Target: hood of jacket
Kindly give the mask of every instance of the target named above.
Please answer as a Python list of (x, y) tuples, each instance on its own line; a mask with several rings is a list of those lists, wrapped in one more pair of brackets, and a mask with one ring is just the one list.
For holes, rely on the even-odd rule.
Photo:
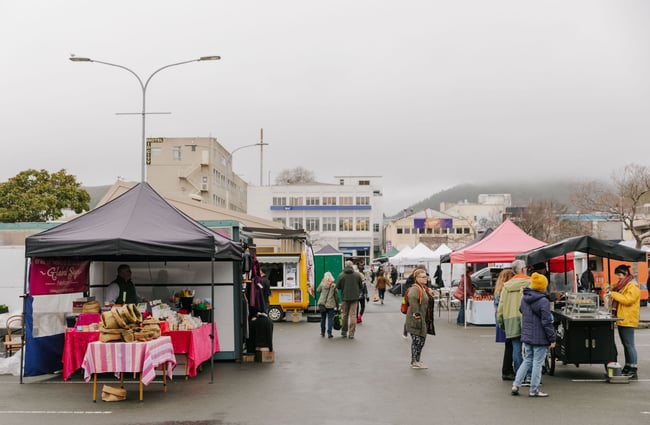
[(546, 294), (530, 288), (526, 286), (523, 290), (522, 302), (526, 302), (534, 313), (539, 313), (540, 311), (539, 300), (547, 297)]
[(509, 281), (505, 283), (502, 292), (520, 292), (522, 287), (526, 287), (530, 285), (530, 278), (523, 276), (525, 277), (514, 277)]
[(355, 272), (354, 271), (353, 267), (346, 267), (343, 269), (343, 273), (347, 274), (351, 274)]

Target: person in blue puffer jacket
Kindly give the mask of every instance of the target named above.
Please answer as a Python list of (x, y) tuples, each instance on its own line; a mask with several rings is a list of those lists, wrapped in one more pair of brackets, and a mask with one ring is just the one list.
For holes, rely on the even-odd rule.
[(519, 395), (519, 389), (528, 373), (532, 374), (529, 397), (547, 397), (548, 394), (539, 390), (541, 379), (542, 366), (547, 353), (547, 348), (554, 348), (556, 339), (550, 308), (550, 302), (545, 292), (548, 285), (548, 280), (543, 274), (532, 273), (530, 287), (523, 289), (523, 295), (520, 306), (522, 317), (521, 341), (524, 349), (524, 360), (519, 368), (511, 391), (512, 395)]

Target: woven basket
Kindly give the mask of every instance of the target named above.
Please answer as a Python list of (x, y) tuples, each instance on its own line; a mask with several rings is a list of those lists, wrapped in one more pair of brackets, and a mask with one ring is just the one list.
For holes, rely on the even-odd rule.
[(111, 329), (117, 329), (120, 327), (119, 326), (112, 311), (105, 311), (107, 312), (102, 312), (101, 319), (102, 317), (102, 324), (104, 328)]
[(90, 301), (85, 303), (84, 303), (82, 307), (82, 312), (85, 313), (99, 313), (100, 311), (100, 303), (97, 301)]

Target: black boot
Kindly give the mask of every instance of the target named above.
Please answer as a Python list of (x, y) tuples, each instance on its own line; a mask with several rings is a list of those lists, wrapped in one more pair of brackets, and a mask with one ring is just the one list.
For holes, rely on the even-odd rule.
[(630, 367), (630, 366), (626, 364), (623, 368), (621, 372), (622, 375), (627, 375), (629, 373)]
[(628, 376), (629, 380), (637, 380), (638, 378), (637, 371), (637, 367), (630, 367), (626, 375)]

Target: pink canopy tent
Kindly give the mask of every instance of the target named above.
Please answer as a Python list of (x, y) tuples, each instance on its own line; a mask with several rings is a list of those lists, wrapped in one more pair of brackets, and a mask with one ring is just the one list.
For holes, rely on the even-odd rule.
[(547, 244), (528, 235), (510, 220), (506, 219), (502, 224), (486, 237), (478, 242), (467, 247), (451, 253), (451, 263), (507, 263), (515, 260), (515, 255), (546, 245)]

